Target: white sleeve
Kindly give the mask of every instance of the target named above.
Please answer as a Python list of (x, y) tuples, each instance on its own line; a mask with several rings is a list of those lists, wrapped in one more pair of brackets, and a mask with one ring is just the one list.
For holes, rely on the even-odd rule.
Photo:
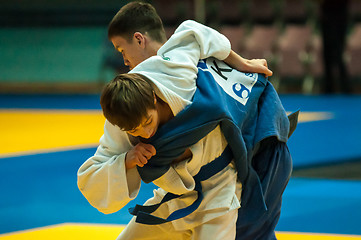
[(199, 46), (199, 59), (204, 59), (209, 57), (213, 57), (218, 59), (223, 60), (229, 56), (231, 49), (230, 41), (222, 34), (215, 30), (211, 28), (199, 23), (192, 20), (187, 20), (180, 25), (175, 31), (174, 35), (170, 38), (169, 42), (174, 41), (179, 41), (185, 37), (183, 36), (191, 36)]
[(126, 170), (125, 163), (125, 156), (127, 151), (131, 149), (131, 145), (125, 132), (121, 131), (118, 127), (114, 126), (107, 121), (106, 122), (104, 128), (104, 134), (100, 140), (100, 144), (94, 156), (90, 157), (78, 170), (78, 187), (89, 203), (100, 211), (107, 214), (115, 212), (119, 210), (136, 197), (140, 189), (141, 179), (136, 168)]
[(156, 86), (156, 94), (168, 103), (175, 115), (190, 103), (196, 89), (196, 80), (198, 71), (197, 66), (199, 60), (210, 57), (214, 57), (223, 60), (228, 56), (231, 50), (230, 42), (225, 36), (210, 28), (191, 20), (182, 23), (177, 29), (171, 38), (158, 50), (157, 55), (149, 58), (136, 66), (130, 73), (139, 73), (149, 78)]

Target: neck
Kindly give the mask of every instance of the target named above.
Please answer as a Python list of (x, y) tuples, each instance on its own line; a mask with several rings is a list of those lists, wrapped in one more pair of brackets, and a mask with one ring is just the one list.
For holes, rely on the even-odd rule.
[(146, 35), (147, 50), (147, 54), (150, 56), (154, 56), (157, 55), (158, 50), (161, 48), (164, 43), (158, 42), (151, 39), (152, 38)]
[(149, 56), (153, 56), (157, 55), (158, 50), (159, 50), (162, 45), (163, 44), (156, 42), (154, 42), (150, 44), (149, 43), (147, 51)]
[(157, 105), (156, 105), (159, 116), (159, 124), (162, 125), (164, 124), (174, 117), (173, 113), (171, 110), (171, 109), (168, 104), (159, 98), (157, 98)]

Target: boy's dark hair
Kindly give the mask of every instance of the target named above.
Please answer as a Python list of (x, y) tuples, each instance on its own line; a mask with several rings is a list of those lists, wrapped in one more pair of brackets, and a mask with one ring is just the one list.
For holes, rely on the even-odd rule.
[(155, 96), (153, 89), (147, 78), (139, 74), (131, 73), (132, 74), (125, 73), (127, 74), (120, 74), (105, 86), (101, 95), (100, 102), (105, 118), (111, 123), (121, 128), (122, 130), (127, 131), (134, 129), (140, 125), (145, 117), (148, 117), (148, 110), (156, 108), (154, 100)]
[(120, 36), (130, 42), (134, 33), (139, 32), (143, 34), (147, 33), (153, 40), (162, 43), (166, 42), (166, 37), (162, 21), (157, 13), (155, 9), (151, 4), (142, 2), (131, 2), (122, 7), (118, 12), (113, 18), (109, 24), (108, 29), (108, 38), (110, 39), (116, 36)]

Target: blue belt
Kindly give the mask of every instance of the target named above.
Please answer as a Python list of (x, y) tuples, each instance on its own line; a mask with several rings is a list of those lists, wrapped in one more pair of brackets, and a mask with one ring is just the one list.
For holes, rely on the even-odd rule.
[(195, 184), (195, 191), (197, 191), (197, 199), (189, 206), (185, 208), (176, 211), (172, 213), (165, 219), (151, 215), (155, 211), (160, 207), (160, 205), (173, 199), (183, 195), (179, 195), (171, 193), (167, 193), (163, 198), (160, 203), (153, 205), (146, 206), (138, 205), (132, 208), (129, 208), (129, 212), (136, 217), (135, 222), (150, 225), (155, 225), (164, 223), (176, 220), (184, 217), (190, 214), (196, 210), (199, 206), (203, 198), (201, 182), (208, 179), (216, 174), (225, 168), (230, 163), (233, 158), (232, 152), (229, 146), (227, 146), (221, 155), (211, 162), (203, 166), (200, 170), (198, 174), (194, 176)]

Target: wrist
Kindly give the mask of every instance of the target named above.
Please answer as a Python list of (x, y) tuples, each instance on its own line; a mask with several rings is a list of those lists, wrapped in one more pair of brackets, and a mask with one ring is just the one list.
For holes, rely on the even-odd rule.
[(229, 65), (233, 68), (237, 69), (241, 71), (245, 71), (249, 68), (250, 64), (250, 60), (244, 58), (236, 53), (232, 50), (231, 49), (230, 55), (229, 53), (228, 57), (223, 61)]
[(131, 161), (127, 158), (127, 154), (129, 153), (126, 153), (124, 162), (125, 166), (125, 167), (127, 170), (135, 167), (134, 165), (133, 167)]

